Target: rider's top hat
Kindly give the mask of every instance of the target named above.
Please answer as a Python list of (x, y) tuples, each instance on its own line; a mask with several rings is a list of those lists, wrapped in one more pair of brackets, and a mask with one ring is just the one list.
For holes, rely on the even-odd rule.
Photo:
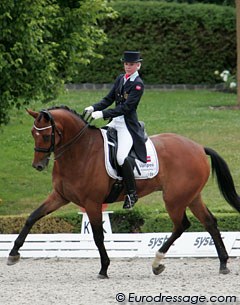
[(142, 58), (140, 58), (140, 52), (138, 51), (126, 51), (125, 50), (124, 55), (122, 59), (123, 62), (134, 62), (132, 63), (141, 62), (142, 60)]

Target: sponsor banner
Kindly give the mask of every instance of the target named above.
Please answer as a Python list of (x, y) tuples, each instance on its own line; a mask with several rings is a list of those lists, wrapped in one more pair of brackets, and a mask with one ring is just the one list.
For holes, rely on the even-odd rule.
[[(166, 257), (217, 257), (217, 254), (213, 239), (208, 232), (184, 232), (181, 237), (177, 239), (167, 252)], [(154, 257), (156, 252), (160, 249), (164, 242), (171, 236), (171, 231), (166, 233), (149, 233), (131, 234), (127, 234), (129, 237), (132, 236), (133, 241), (128, 241), (129, 246), (132, 245), (135, 255), (141, 257)], [(114, 240), (114, 238), (118, 239), (117, 236), (122, 236), (122, 241), (126, 239), (126, 234), (112, 234), (111, 223), (110, 224), (109, 214), (114, 213), (111, 211), (103, 211), (103, 227), (105, 236), (105, 240), (109, 238)], [(234, 244), (240, 232), (220, 232), (227, 251), (230, 254)], [(83, 214), (81, 230), (81, 235), (86, 237), (92, 239), (92, 229), (87, 214), (83, 212), (78, 214)], [(136, 250), (135, 238), (138, 246)], [(133, 253), (129, 253), (130, 257)]]
[[(214, 242), (209, 233), (205, 232), (184, 232), (181, 237), (177, 239), (167, 252), (166, 257), (217, 257), (217, 254)], [(139, 249), (139, 255), (148, 257), (155, 256), (156, 251), (158, 251), (166, 240), (170, 237), (171, 233), (147, 233), (142, 235), (141, 249)], [(238, 232), (222, 232), (221, 235), (225, 246), (228, 253), (230, 252), (237, 237)]]

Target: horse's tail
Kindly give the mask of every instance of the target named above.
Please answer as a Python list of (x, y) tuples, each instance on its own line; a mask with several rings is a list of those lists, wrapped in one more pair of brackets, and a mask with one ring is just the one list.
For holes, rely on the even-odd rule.
[(221, 193), (227, 202), (235, 209), (239, 212), (240, 212), (240, 198), (236, 191), (233, 179), (228, 166), (224, 159), (215, 151), (213, 149), (204, 147), (206, 148), (204, 148), (206, 154), (210, 156), (211, 160), (212, 167), (212, 171), (213, 175), (215, 173), (217, 178), (218, 186)]

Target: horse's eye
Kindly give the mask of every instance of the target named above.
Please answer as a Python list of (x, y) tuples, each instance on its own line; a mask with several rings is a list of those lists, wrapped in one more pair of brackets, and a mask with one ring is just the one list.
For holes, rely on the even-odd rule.
[(43, 135), (43, 138), (44, 142), (49, 142), (50, 138), (50, 135)]

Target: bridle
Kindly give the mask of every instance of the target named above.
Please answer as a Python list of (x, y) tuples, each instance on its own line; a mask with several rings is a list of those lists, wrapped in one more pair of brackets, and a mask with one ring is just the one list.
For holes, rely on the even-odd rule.
[(37, 152), (47, 153), (50, 154), (53, 152), (59, 152), (56, 156), (55, 154), (54, 160), (58, 159), (66, 150), (68, 150), (71, 145), (75, 144), (82, 135), (86, 130), (89, 125), (90, 122), (87, 122), (85, 126), (71, 139), (66, 143), (60, 146), (59, 148), (55, 149), (55, 131), (57, 132), (60, 137), (61, 138), (62, 138), (62, 134), (61, 133), (56, 127), (54, 119), (50, 112), (47, 110), (43, 110), (39, 113), (45, 114), (48, 119), (49, 120), (51, 125), (44, 127), (40, 128), (35, 125), (32, 127), (38, 131), (46, 130), (51, 128), (51, 143), (49, 148), (36, 147), (33, 149)]
[(46, 148), (36, 147), (33, 149), (37, 152), (50, 153), (54, 152), (55, 148), (55, 130), (56, 128), (54, 120), (50, 112), (46, 110), (43, 110), (39, 113), (45, 114), (48, 118), (51, 124), (52, 125), (46, 126), (48, 127), (39, 128), (34, 125), (33, 127), (38, 131), (46, 130), (47, 129), (52, 128), (51, 135), (51, 144), (49, 148)]

